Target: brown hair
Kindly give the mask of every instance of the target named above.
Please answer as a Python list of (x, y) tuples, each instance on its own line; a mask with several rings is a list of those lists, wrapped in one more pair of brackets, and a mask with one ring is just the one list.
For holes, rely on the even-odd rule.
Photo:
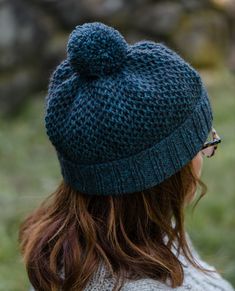
[[(36, 290), (42, 291), (53, 290), (83, 290), (93, 274), (98, 268), (99, 264), (103, 262), (110, 272), (121, 282), (126, 278), (134, 279), (145, 276), (164, 282), (169, 279), (173, 288), (182, 285), (184, 277), (182, 265), (177, 256), (172, 252), (173, 242), (177, 242), (177, 250), (182, 251), (187, 260), (197, 268), (205, 272), (198, 264), (192, 255), (185, 236), (184, 221), (184, 208), (186, 199), (192, 194), (198, 184), (203, 187), (199, 199), (206, 193), (207, 187), (193, 172), (192, 160), (179, 171), (158, 185), (143, 191), (120, 196), (99, 196), (87, 195), (74, 190), (63, 182), (59, 186), (23, 223), (20, 228), (19, 239), (24, 260), (30, 281)], [(63, 276), (61, 274), (63, 266)]]

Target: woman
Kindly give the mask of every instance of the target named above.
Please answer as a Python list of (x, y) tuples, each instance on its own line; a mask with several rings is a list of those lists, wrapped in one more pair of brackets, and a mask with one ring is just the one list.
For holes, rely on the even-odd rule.
[[(145, 40), (129, 45), (117, 30), (100, 22), (93, 22), (77, 26), (68, 38), (67, 57), (56, 69), (50, 81), (45, 111), (45, 126), (50, 140), (55, 148), (60, 164), (63, 180), (53, 194), (25, 220), (20, 229), (20, 243), (30, 282), (36, 290), (172, 290), (234, 290), (212, 267), (202, 261), (192, 246), (184, 228), (184, 207), (193, 200), (198, 184), (202, 186), (201, 196), (205, 194), (207, 188), (200, 179), (203, 155), (212, 156), (220, 140), (212, 126), (213, 118), (209, 99), (205, 88), (198, 73), (176, 53), (162, 44)], [(213, 141), (206, 142), (209, 135)]]

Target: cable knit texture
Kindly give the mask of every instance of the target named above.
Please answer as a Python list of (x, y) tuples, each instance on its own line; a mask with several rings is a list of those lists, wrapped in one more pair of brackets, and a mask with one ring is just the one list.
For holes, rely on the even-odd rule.
[(65, 181), (75, 189), (87, 194), (102, 195), (121, 195), (146, 189), (156, 185), (175, 173), (196, 155), (206, 140), (211, 129), (213, 117), (209, 98), (198, 72), (175, 52), (163, 44), (148, 40), (142, 40), (131, 45), (127, 43), (121, 33), (114, 28), (99, 22), (93, 22), (78, 25), (69, 36), (67, 48), (67, 58), (57, 67), (50, 80), (45, 109), (45, 124), (48, 136), (55, 147), (61, 166), (61, 171)]

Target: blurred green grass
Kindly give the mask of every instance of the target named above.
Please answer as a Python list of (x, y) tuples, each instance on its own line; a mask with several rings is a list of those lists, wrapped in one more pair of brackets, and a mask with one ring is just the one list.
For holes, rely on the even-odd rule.
[[(59, 165), (53, 148), (49, 142), (45, 133), (43, 121), (44, 101), (40, 96), (44, 95), (43, 91), (39, 96), (34, 96), (25, 106), (20, 114), (12, 119), (0, 119), (0, 202), (1, 206), (0, 217), (0, 291), (26, 291), (29, 285), (26, 274), (19, 252), (17, 241), (19, 223), (27, 213), (39, 204), (43, 198), (53, 191), (61, 179)], [(223, 140), (214, 158), (204, 160), (202, 179), (208, 186), (208, 193), (199, 203), (193, 215), (189, 208), (187, 212), (187, 228), (195, 245), (199, 250), (203, 258), (223, 272), (223, 276), (229, 280), (235, 286), (235, 189), (235, 139), (234, 135), (235, 129), (235, 77), (225, 70), (202, 72), (202, 76), (205, 81), (210, 94), (214, 113), (214, 126)]]

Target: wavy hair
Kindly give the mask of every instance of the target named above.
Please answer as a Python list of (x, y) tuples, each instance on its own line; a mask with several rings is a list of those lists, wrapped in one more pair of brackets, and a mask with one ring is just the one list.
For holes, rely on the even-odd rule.
[(195, 190), (198, 184), (202, 187), (199, 199), (207, 192), (207, 187), (193, 171), (192, 161), (191, 161), (173, 175), (161, 183), (144, 191), (118, 196), (101, 196), (87, 195), (74, 190), (63, 181), (53, 193), (32, 213), (25, 219), (20, 228), (19, 237), (20, 245), (30, 282), (37, 291), (58, 290), (83, 290), (91, 278), (92, 274), (96, 272), (100, 263), (104, 264), (117, 280), (114, 290), (120, 290), (125, 278), (134, 279), (145, 276), (164, 282), (170, 281), (172, 288), (182, 285), (184, 277), (183, 267), (177, 256), (172, 250), (176, 241), (177, 251), (181, 251), (189, 262), (198, 269), (205, 271), (195, 260), (190, 250), (186, 237), (184, 223), (184, 210), (187, 199)]

